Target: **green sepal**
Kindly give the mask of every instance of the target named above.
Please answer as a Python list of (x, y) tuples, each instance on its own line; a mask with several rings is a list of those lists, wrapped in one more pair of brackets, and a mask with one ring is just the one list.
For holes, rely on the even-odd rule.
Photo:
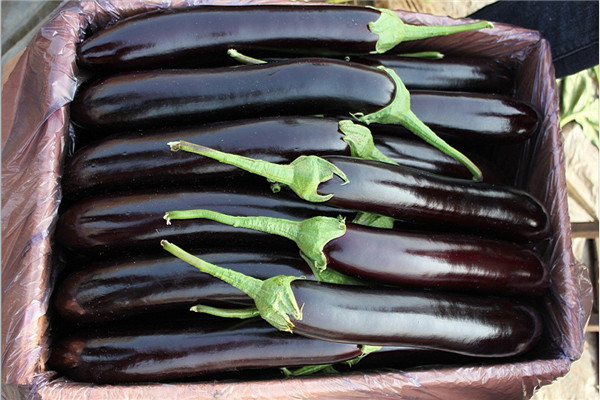
[(395, 47), (402, 42), (452, 34), (460, 32), (489, 28), (493, 28), (493, 24), (487, 21), (445, 26), (420, 26), (405, 24), (396, 13), (388, 9), (380, 9), (374, 8), (381, 13), (379, 18), (375, 21), (368, 23), (368, 27), (371, 32), (378, 35), (378, 39), (375, 45), (375, 50), (370, 53), (384, 53)]
[[(304, 376), (314, 374), (319, 372), (330, 373), (339, 373), (332, 364), (321, 364), (317, 365), (310, 365), (301, 367), (294, 370), (290, 370), (289, 368), (280, 368), (286, 377), (295, 376)], [(342, 362), (350, 368), (354, 366), (370, 353), (381, 350), (382, 346), (361, 345), (361, 354), (358, 356), (349, 360)]]
[(323, 195), (317, 194), (318, 184), (331, 180), (335, 174), (342, 179), (342, 186), (350, 182), (344, 172), (340, 170), (337, 166), (326, 160), (317, 156), (300, 156), (290, 164), (294, 169), (294, 178), (292, 183), (287, 184), (300, 198), (312, 202), (325, 202), (332, 198), (333, 194)]
[(376, 214), (372, 213), (358, 212), (352, 223), (360, 225), (373, 227), (385, 229), (393, 229), (395, 221), (393, 217)]
[(298, 235), (295, 241), (300, 249), (302, 257), (307, 261), (311, 268), (323, 271), (327, 265), (327, 259), (324, 253), (324, 247), (331, 241), (342, 236), (346, 233), (346, 228), (345, 219), (341, 217), (335, 218), (318, 216), (302, 221)]
[(305, 366), (292, 370), (285, 367), (279, 368), (286, 377), (299, 376), (305, 376), (314, 374), (319, 372), (328, 373), (336, 373), (340, 372), (333, 367), (333, 364), (322, 364), (318, 365), (311, 365)]
[(255, 299), (255, 304), (262, 318), (281, 331), (292, 332), (294, 325), (292, 320), (302, 320), (302, 308), (298, 306), (296, 299), (291, 288), (291, 282), (302, 278), (290, 276), (275, 276), (264, 281), (260, 292)]
[(351, 156), (354, 157), (363, 159), (380, 161), (386, 163), (397, 165), (393, 160), (386, 156), (375, 146), (373, 137), (371, 131), (365, 126), (357, 124), (350, 120), (343, 120), (338, 122), (339, 130), (343, 135), (342, 140), (348, 144), (351, 150)]
[(321, 269), (315, 267), (313, 261), (300, 251), (300, 256), (305, 260), (311, 269), (313, 273), (315, 280), (321, 282), (344, 285), (359, 286), (366, 286), (367, 284), (365, 281), (346, 275), (331, 268)]
[(317, 189), (320, 184), (332, 179), (335, 174), (343, 180), (342, 185), (347, 184), (349, 181), (345, 173), (332, 163), (318, 156), (300, 156), (289, 164), (277, 164), (265, 161), (223, 152), (203, 146), (184, 141), (168, 142), (172, 152), (181, 150), (205, 156), (220, 162), (235, 166), (248, 172), (264, 177), (270, 182), (276, 183), (275, 188), (279, 185), (286, 185), (302, 199), (312, 202), (324, 202), (332, 198), (334, 194), (322, 195), (317, 193)]
[(396, 13), (388, 9), (376, 9), (381, 13), (379, 18), (375, 21), (368, 23), (368, 27), (371, 32), (378, 35), (378, 39), (375, 45), (375, 50), (370, 53), (381, 54), (387, 52), (403, 41), (404, 37), (404, 28), (405, 24)]
[(212, 307), (210, 306), (198, 304), (190, 308), (190, 311), (194, 312), (203, 313), (219, 317), (228, 318), (232, 318), (245, 319), (252, 318), (260, 316), (260, 312), (256, 307), (240, 308), (233, 309)]
[(396, 89), (394, 97), (390, 103), (385, 107), (375, 112), (365, 115), (361, 113), (352, 114), (352, 116), (360, 122), (367, 124), (376, 123), (386, 124), (401, 123), (402, 116), (411, 111), (410, 110), (410, 94), (409, 92), (400, 78), (393, 70), (382, 66), (375, 67), (383, 71), (388, 74), (393, 81)]
[(352, 367), (358, 363), (358, 362), (371, 353), (374, 352), (378, 351), (382, 349), (382, 346), (362, 345), (361, 348), (361, 355), (358, 356), (352, 359), (346, 361), (343, 363), (347, 365), (350, 367)]

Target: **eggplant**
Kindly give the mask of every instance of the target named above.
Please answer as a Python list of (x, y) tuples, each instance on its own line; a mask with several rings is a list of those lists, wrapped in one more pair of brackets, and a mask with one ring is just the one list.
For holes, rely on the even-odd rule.
[[(254, 299), (255, 307), (247, 309), (248, 313), (256, 313), (279, 330), (329, 341), (377, 346), (415, 346), (479, 357), (507, 357), (522, 354), (532, 348), (542, 333), (542, 319), (533, 306), (524, 301), (501, 297), (391, 288), (376, 288), (309, 281), (290, 276), (280, 276), (261, 281), (209, 263), (192, 255), (174, 244), (164, 240), (160, 243), (166, 251), (198, 268), (202, 272), (217, 277), (243, 291)], [(197, 305), (192, 310), (199, 312), (214, 313), (214, 308)], [(216, 310), (217, 315), (227, 315), (223, 310)]]
[(516, 293), (528, 295), (540, 295), (550, 282), (547, 268), (538, 255), (530, 248), (513, 243), (491, 240), (473, 236), (424, 232), (407, 232), (369, 227), (348, 223), (339, 218), (316, 217), (301, 221), (264, 217), (236, 217), (207, 210), (171, 211), (164, 215), (170, 225), (172, 220), (207, 219), (240, 228), (252, 229), (287, 238), (296, 243), (302, 256), (316, 273), (330, 267), (345, 275), (386, 285), (503, 293)]
[(281, 63), (198, 70), (173, 70), (139, 71), (107, 76), (82, 86), (71, 103), (71, 117), (73, 122), (82, 128), (108, 130), (137, 129), (141, 127), (155, 127), (179, 125), (186, 123), (201, 123), (279, 115), (297, 115), (344, 114), (360, 112), (367, 114), (380, 110), (393, 101), (397, 86), (387, 73), (367, 66), (329, 59), (299, 59)]
[(250, 321), (236, 324), (227, 323), (211, 324), (190, 323), (187, 327), (142, 329), (136, 328), (94, 332), (74, 333), (60, 340), (54, 345), (48, 363), (48, 367), (75, 381), (108, 384), (138, 382), (158, 382), (200, 377), (205, 374), (246, 369), (261, 369), (312, 364), (338, 362), (358, 357), (361, 353), (360, 347), (354, 344), (333, 343), (280, 332), (262, 321)]
[(397, 15), (391, 11), (362, 7), (265, 5), (232, 7), (204, 6), (188, 10), (170, 11), (141, 14), (118, 22), (112, 26), (97, 32), (77, 47), (77, 60), (81, 66), (98, 71), (153, 69), (178, 66), (222, 65), (231, 62), (226, 53), (231, 46), (239, 50), (260, 51), (270, 54), (276, 53), (317, 56), (368, 54), (372, 52), (385, 52), (401, 42), (471, 30), (493, 27), (489, 22), (478, 22), (451, 26), (429, 27), (416, 27), (403, 23)]
[(337, 156), (302, 156), (288, 164), (281, 165), (225, 153), (199, 145), (182, 141), (170, 143), (172, 150), (190, 152), (232, 165), (266, 178), (274, 184), (274, 189), (279, 190), (282, 185), (290, 188), (301, 198), (310, 202), (321, 203), (336, 207), (392, 217), (403, 222), (430, 228), (435, 227), (443, 229), (502, 238), (515, 241), (538, 241), (546, 238), (550, 231), (548, 215), (543, 205), (534, 197), (526, 192), (511, 188), (440, 176), (410, 168), (376, 161)]
[(429, 143), (462, 163), (472, 174), (474, 180), (481, 180), (481, 170), (462, 153), (453, 148), (416, 117), (410, 108), (410, 94), (396, 74), (385, 67), (373, 68), (357, 64), (328, 59), (299, 59), (288, 62), (203, 70), (199, 71), (167, 70), (125, 73), (102, 78), (81, 88), (71, 104), (71, 119), (75, 125), (90, 130), (118, 130), (200, 123), (278, 115), (337, 115), (351, 113), (360, 123), (396, 123), (406, 128)]
[[(289, 162), (302, 154), (325, 155), (351, 155), (351, 150), (339, 126), (339, 120), (325, 118), (303, 117), (275, 117), (229, 123), (221, 123), (195, 128), (116, 134), (78, 150), (66, 165), (62, 183), (65, 196), (76, 197), (109, 191), (160, 186), (190, 185), (202, 182), (220, 180), (243, 174), (241, 170), (235, 167), (185, 153), (171, 153), (166, 142), (181, 140), (199, 143), (225, 151), (278, 163)], [(409, 134), (402, 136), (379, 136), (373, 140), (383, 154), (399, 164), (418, 168), (443, 175), (468, 179), (471, 175), (460, 163)], [(483, 159), (473, 158), (482, 170), (487, 182), (504, 182), (500, 172)]]
[[(248, 215), (265, 215), (295, 219), (300, 219), (317, 215), (350, 215), (350, 212), (328, 206), (312, 204), (292, 198), (283, 198), (272, 193), (251, 188), (247, 185), (236, 188), (226, 189), (204, 185), (199, 189), (166, 189), (146, 190), (117, 194), (110, 194), (83, 199), (70, 207), (60, 216), (56, 231), (56, 241), (70, 251), (104, 256), (122, 253), (130, 253), (136, 249), (150, 252), (154, 249), (160, 251), (159, 240), (166, 237), (193, 245), (197, 249), (232, 246), (239, 244), (243, 246), (272, 246), (273, 242), (267, 235), (250, 230), (235, 230), (216, 223), (200, 223), (193, 221), (181, 224), (177, 228), (168, 229), (163, 218), (165, 212), (173, 208), (210, 208), (233, 214)], [(283, 249), (287, 248), (294, 249), (283, 239), (276, 247)]]
[(464, 232), (517, 241), (532, 242), (546, 239), (550, 232), (550, 227), (548, 215), (544, 207), (535, 197), (524, 191), (508, 187), (444, 177), (412, 169), (364, 160), (357, 160), (341, 157), (327, 157), (325, 158), (343, 171), (351, 183), (343, 186), (338, 178), (322, 183), (317, 190), (320, 194), (334, 194), (326, 203), (332, 206), (353, 209), (391, 216), (401, 221), (424, 226), (441, 225), (458, 232)]
[(387, 54), (383, 55), (373, 55), (350, 58), (354, 62), (365, 63), (373, 66), (382, 65), (395, 71), (402, 79), (408, 90), (425, 90), (505, 94), (510, 95), (514, 89), (513, 72), (506, 65), (491, 59), (471, 57), (446, 57), (440, 60), (410, 57), (402, 57)]
[[(246, 305), (251, 304), (251, 300), (246, 294), (219, 280), (203, 274), (199, 274), (195, 268), (175, 258), (166, 256), (131, 256), (124, 259), (100, 262), (84, 268), (80, 266), (71, 266), (72, 272), (56, 287), (55, 308), (60, 316), (68, 321), (92, 324), (121, 319), (141, 314), (148, 314), (166, 311), (186, 310), (199, 302), (219, 306)], [(230, 249), (220, 251), (202, 252), (200, 256), (215, 263), (224, 263), (234, 270), (263, 280), (278, 275), (304, 276), (309, 279), (314, 279), (311, 270), (297, 254), (284, 252), (271, 249), (262, 251), (246, 249), (236, 251)]]

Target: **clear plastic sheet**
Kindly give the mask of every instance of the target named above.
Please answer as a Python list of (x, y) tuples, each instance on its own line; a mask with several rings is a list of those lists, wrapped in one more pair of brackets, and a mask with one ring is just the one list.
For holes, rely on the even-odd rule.
[[(394, 397), (428, 399), (512, 399), (529, 398), (536, 389), (567, 373), (572, 361), (580, 356), (583, 346), (583, 334), (592, 304), (592, 286), (585, 267), (574, 260), (572, 253), (562, 144), (558, 124), (556, 89), (549, 45), (535, 32), (499, 24), (492, 31), (463, 33), (459, 36), (436, 38), (403, 45), (402, 51), (434, 49), (450, 55), (494, 57), (517, 68), (518, 97), (532, 102), (545, 113), (541, 133), (525, 145), (507, 146), (491, 155), (515, 179), (515, 184), (528, 190), (541, 199), (550, 212), (553, 235), (543, 254), (551, 268), (552, 288), (543, 299), (546, 332), (534, 359), (498, 365), (411, 371), (353, 373), (337, 376), (243, 382), (223, 382), (102, 386), (74, 383), (45, 370), (49, 339), (48, 308), (53, 282), (52, 261), (52, 236), (61, 199), (60, 183), (62, 162), (68, 149), (68, 107), (80, 79), (75, 62), (75, 47), (87, 31), (93, 31), (132, 14), (168, 7), (178, 8), (207, 4), (274, 3), (270, 1), (99, 1), (64, 2), (22, 54), (3, 87), (2, 106), (2, 370), (3, 398), (94, 399), (235, 398), (244, 397), (295, 398), (385, 398)], [(452, 24), (458, 20), (422, 14), (398, 12), (407, 22), (418, 24)]]

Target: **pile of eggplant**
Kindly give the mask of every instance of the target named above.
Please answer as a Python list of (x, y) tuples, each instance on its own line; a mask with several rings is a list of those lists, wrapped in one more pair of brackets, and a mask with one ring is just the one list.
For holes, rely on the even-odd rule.
[(425, 54), (398, 55), (397, 44), (407, 41), (493, 27), (487, 22), (441, 27), (410, 26), (389, 10), (344, 6), (259, 6), (203, 6), (188, 10), (155, 12), (131, 17), (92, 34), (77, 47), (78, 65), (92, 77), (81, 85), (70, 107), (77, 145), (63, 172), (64, 203), (55, 236), (64, 269), (53, 294), (57, 328), (48, 367), (73, 380), (98, 383), (149, 382), (207, 378), (242, 370), (258, 370), (257, 377), (335, 373), (363, 368), (502, 362), (505, 358), (526, 356), (540, 339), (544, 327), (536, 303), (549, 285), (548, 268), (535, 248), (550, 235), (547, 212), (537, 198), (511, 187), (503, 171), (476, 151), (479, 146), (502, 146), (528, 140), (540, 129), (540, 113), (531, 105), (513, 98), (512, 70), (494, 60), (471, 58), (425, 58)]

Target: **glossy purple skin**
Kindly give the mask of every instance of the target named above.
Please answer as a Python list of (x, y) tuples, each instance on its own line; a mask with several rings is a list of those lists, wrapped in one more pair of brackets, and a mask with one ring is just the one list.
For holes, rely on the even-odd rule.
[[(542, 119), (539, 111), (529, 103), (505, 96), (489, 94), (434, 91), (416, 91), (411, 91), (411, 109), (417, 117), (441, 137), (447, 140), (469, 142), (503, 144), (521, 142), (530, 138), (540, 129)], [(389, 125), (373, 124), (371, 128), (374, 134), (379, 133), (390, 135), (407, 130), (399, 125)]]
[(99, 31), (83, 42), (77, 49), (78, 61), (80, 65), (96, 70), (150, 69), (192, 65), (213, 65), (231, 62), (226, 50), (232, 47), (249, 54), (264, 53), (284, 53), (311, 56), (366, 54), (374, 50), (378, 35), (371, 33), (367, 25), (379, 18), (380, 12), (373, 9), (359, 7), (262, 5), (230, 7), (206, 6), (182, 12), (164, 12), (144, 14), (123, 20), (108, 28)]
[[(235, 307), (253, 305), (252, 300), (245, 294), (227, 283), (200, 272), (194, 267), (170, 255), (161, 255), (153, 258), (143, 257), (130, 257), (125, 261), (121, 260), (103, 263), (73, 271), (56, 289), (55, 308), (64, 319), (76, 322), (98, 323), (103, 321), (116, 320), (139, 314), (167, 311), (185, 311), (195, 304), (202, 304)], [(311, 270), (296, 252), (287, 253), (271, 249), (263, 251), (246, 249), (238, 251), (232, 249), (228, 251), (196, 253), (197, 256), (208, 262), (228, 268), (259, 279), (266, 279), (277, 275), (304, 276), (308, 279), (313, 279)]]
[(137, 249), (148, 251), (162, 252), (159, 242), (163, 239), (186, 248), (208, 249), (217, 246), (266, 246), (285, 249), (293, 249), (295, 245), (287, 239), (244, 228), (237, 228), (206, 220), (185, 220), (173, 221), (169, 227), (163, 218), (165, 212), (172, 210), (207, 209), (232, 215), (247, 216), (267, 216), (299, 220), (319, 215), (337, 216), (341, 214), (348, 215), (347, 211), (320, 204), (306, 202), (291, 196), (270, 193), (267, 188), (263, 191), (244, 187), (228, 189), (204, 187), (199, 189), (146, 190), (127, 194), (112, 194), (85, 199), (73, 205), (60, 217), (56, 232), (56, 241), (70, 250), (95, 255), (99, 253), (109, 254)]
[(542, 333), (542, 319), (533, 308), (525, 303), (507, 298), (446, 293), (437, 291), (407, 290), (325, 284), (318, 282), (297, 280), (292, 282), (291, 287), (299, 306), (303, 307), (301, 320), (293, 320), (295, 333), (310, 337), (339, 342), (392, 346), (416, 346), (479, 357), (506, 357), (520, 354), (531, 348)]
[(346, 174), (350, 182), (342, 186), (340, 178), (334, 178), (321, 184), (318, 189), (319, 194), (335, 194), (326, 204), (347, 209), (352, 209), (390, 216), (407, 223), (421, 225), (428, 229), (441, 229), (480, 235), (498, 237), (515, 241), (535, 241), (545, 239), (549, 234), (549, 226), (548, 217), (543, 205), (528, 193), (508, 187), (444, 177), (409, 168), (346, 157), (332, 156), (324, 158), (334, 164)]
[(262, 321), (248, 321), (229, 328), (206, 326), (193, 323), (191, 327), (174, 329), (158, 327), (152, 330), (143, 330), (132, 328), (127, 332), (87, 334), (73, 334), (54, 345), (48, 364), (49, 368), (56, 371), (73, 380), (80, 382), (107, 383), (138, 382), (157, 382), (196, 377), (205, 374), (237, 370), (297, 366), (339, 362), (360, 356), (360, 348), (355, 344), (332, 343), (278, 331)]
[(329, 267), (345, 274), (366, 280), (392, 285), (471, 291), (503, 293), (517, 293), (527, 295), (540, 295), (550, 283), (547, 268), (535, 252), (524, 246), (512, 243), (465, 235), (416, 232), (405, 232), (372, 228), (353, 224), (347, 224), (347, 229), (344, 235), (329, 242), (324, 248)]
[(126, 73), (105, 77), (82, 87), (71, 104), (71, 120), (82, 128), (123, 130), (129, 128), (153, 127), (154, 128), (191, 123), (201, 123), (279, 115), (300, 115), (343, 114), (361, 112), (368, 114), (387, 106), (393, 99), (396, 85), (386, 73), (367, 66), (329, 59), (300, 59), (295, 61), (272, 64), (252, 65), (201, 70), (164, 70)]
[(413, 57), (403, 57), (387, 54), (358, 57), (352, 57), (352, 61), (374, 66), (382, 65), (395, 71), (401, 78), (406, 87), (410, 90), (433, 90), (509, 94), (514, 90), (513, 73), (503, 64), (491, 59), (468, 57), (446, 57), (442, 59), (429, 59)]
[[(287, 163), (302, 155), (350, 155), (350, 150), (338, 129), (338, 119), (308, 117), (278, 117), (210, 125), (197, 128), (173, 129), (156, 132), (134, 132), (127, 134), (116, 134), (79, 150), (67, 164), (62, 182), (65, 196), (73, 197), (123, 189), (146, 188), (184, 184), (189, 185), (202, 182), (218, 180), (244, 174), (239, 168), (186, 152), (171, 152), (166, 143), (178, 140), (185, 140), (222, 151), (277, 163)], [(469, 178), (470, 174), (459, 162), (411, 135), (401, 136), (378, 136), (375, 140), (376, 146), (386, 155), (400, 164), (454, 177)], [(500, 180), (500, 174), (488, 163), (481, 159), (476, 162), (483, 169), (486, 181)]]

